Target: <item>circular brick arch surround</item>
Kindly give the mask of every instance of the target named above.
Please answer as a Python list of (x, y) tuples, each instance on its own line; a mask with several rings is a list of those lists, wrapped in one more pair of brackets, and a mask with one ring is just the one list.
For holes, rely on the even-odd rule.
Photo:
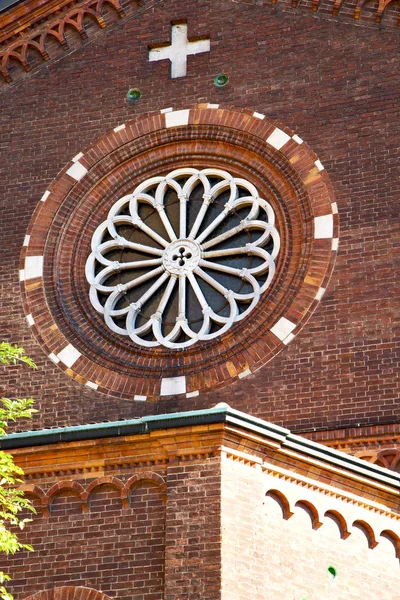
[[(199, 105), (191, 109), (157, 111), (118, 126), (78, 155), (60, 172), (38, 203), (27, 232), (21, 257), (20, 276), (26, 318), (34, 334), (48, 356), (69, 375), (86, 386), (116, 397), (150, 401), (161, 396), (181, 394), (191, 397), (207, 389), (217, 388), (259, 369), (290, 342), (309, 318), (322, 298), (331, 275), (338, 245), (338, 215), (331, 184), (323, 166), (316, 156), (300, 138), (287, 128), (279, 128), (261, 114), (213, 105)], [(90, 303), (84, 271), (94, 230), (105, 219), (110, 208), (119, 198), (130, 193), (142, 180), (183, 167), (224, 169), (255, 184), (261, 196), (270, 203), (275, 211), (281, 244), (276, 273), (270, 288), (250, 315), (218, 338), (181, 350), (162, 348), (145, 348), (108, 330)]]
[(90, 588), (82, 587), (64, 586), (58, 588), (50, 589), (35, 593), (35, 594), (25, 599), (27, 600), (110, 600), (110, 598), (103, 593)]

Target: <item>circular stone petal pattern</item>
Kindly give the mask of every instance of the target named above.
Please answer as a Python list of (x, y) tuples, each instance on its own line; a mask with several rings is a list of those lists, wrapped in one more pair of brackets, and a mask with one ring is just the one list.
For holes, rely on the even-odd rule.
[(322, 300), (333, 270), (338, 247), (339, 218), (332, 185), (321, 161), (296, 133), (251, 110), (202, 104), (185, 109), (169, 109), (143, 114), (117, 126), (77, 154), (48, 185), (39, 199), (25, 236), (19, 270), (22, 298), (28, 326), (50, 360), (76, 381), (94, 391), (125, 401), (158, 402), (171, 395), (190, 398), (221, 388), (260, 369), (294, 340)]
[[(117, 201), (109, 212), (107, 220), (98, 227), (92, 238), (92, 251), (86, 263), (86, 277), (90, 285), (90, 297), (93, 307), (102, 314), (107, 325), (115, 333), (130, 337), (135, 343), (147, 347), (163, 346), (167, 348), (182, 349), (200, 341), (210, 340), (223, 334), (252, 311), (272, 281), (275, 271), (275, 260), (279, 252), (280, 240), (275, 224), (275, 214), (269, 203), (259, 197), (256, 187), (249, 182), (220, 169), (203, 169), (183, 168), (172, 171), (164, 177), (153, 177), (141, 184), (130, 194)], [(139, 216), (147, 207), (147, 218)], [(175, 230), (169, 215), (177, 222)], [(156, 217), (149, 227), (150, 216)], [(190, 317), (197, 312), (197, 318)]]

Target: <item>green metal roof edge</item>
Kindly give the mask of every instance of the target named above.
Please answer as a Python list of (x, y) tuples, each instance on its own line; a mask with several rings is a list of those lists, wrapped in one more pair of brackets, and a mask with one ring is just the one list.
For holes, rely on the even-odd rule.
[(282, 449), (300, 455), (321, 461), (374, 480), (382, 484), (392, 486), (400, 490), (400, 474), (368, 462), (356, 457), (323, 445), (303, 437), (293, 434), (287, 429), (221, 404), (209, 409), (147, 416), (140, 418), (128, 420), (40, 430), (15, 433), (0, 438), (0, 446), (2, 450), (6, 450), (66, 442), (80, 441), (131, 435), (136, 435), (164, 429), (208, 424), (227, 423), (253, 432), (279, 443)]

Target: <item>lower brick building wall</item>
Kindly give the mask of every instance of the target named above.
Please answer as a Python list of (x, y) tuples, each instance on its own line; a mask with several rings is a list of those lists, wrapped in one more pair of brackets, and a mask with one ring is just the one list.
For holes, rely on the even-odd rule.
[[(77, 485), (73, 488), (67, 486), (68, 482), (63, 482), (52, 496), (47, 510), (43, 511), (40, 502), (34, 501), (38, 513), (19, 537), (33, 545), (34, 553), (22, 552), (9, 558), (3, 567), (12, 578), (11, 590), (16, 598), (22, 598), (51, 587), (72, 586), (82, 586), (104, 591), (107, 595), (138, 600), (162, 600), (164, 591), (165, 509), (165, 491), (160, 485), (146, 479), (140, 480), (133, 486), (124, 502), (121, 497), (121, 490), (115, 483), (127, 481), (128, 477), (123, 477), (110, 484), (94, 480), (81, 480), (82, 490)], [(91, 486), (90, 492), (85, 502), (83, 490)]]
[[(328, 496), (313, 489), (305, 483), (294, 482), (281, 476), (277, 479), (271, 476), (259, 465), (237, 458), (227, 457), (222, 464), (222, 514), (223, 534), (222, 557), (222, 600), (376, 600), (377, 596), (385, 600), (398, 600), (400, 582), (399, 561), (390, 534), (379, 535), (384, 528), (391, 527), (390, 519), (376, 520), (375, 512), (365, 510), (354, 500), (336, 498), (332, 489)], [(329, 573), (330, 566), (337, 572)]]
[[(77, 477), (75, 465), (70, 464), (70, 478), (57, 476), (55, 471), (36, 473), (28, 479), (33, 483), (24, 486), (25, 494), (32, 502), (37, 512), (34, 516), (28, 511), (22, 516), (33, 520), (18, 535), (21, 541), (32, 544), (35, 552), (24, 551), (2, 559), (0, 568), (13, 578), (9, 588), (16, 600), (21, 600), (47, 590), (64, 588), (56, 598), (67, 598), (70, 588), (90, 588), (113, 598), (139, 600), (216, 600), (220, 593), (221, 536), (220, 531), (220, 458), (191, 455), (185, 460), (173, 459), (156, 470), (135, 466), (114, 471), (112, 475)], [(85, 470), (90, 470), (90, 465), (86, 464)]]
[[(16, 600), (106, 600), (110, 598), (140, 600), (377, 600), (397, 600), (400, 583), (400, 517), (398, 509), (399, 477), (372, 465), (368, 471), (357, 458), (347, 462), (332, 452), (324, 463), (322, 447), (296, 444), (296, 436), (291, 436), (292, 450), (282, 443), (288, 432), (223, 407), (207, 414), (217, 421), (206, 425), (204, 411), (187, 413), (171, 421), (181, 426), (119, 437), (76, 441), (76, 436), (85, 432), (74, 431), (74, 441), (14, 449), (15, 461), (25, 469), (27, 482), (21, 489), (33, 500), (37, 513), (19, 537), (34, 546), (35, 552), (20, 552), (2, 561), (0, 568), (13, 577), (9, 588)], [(32, 438), (50, 434), (32, 432)], [(309, 450), (321, 455), (317, 461)]]
[[(397, 600), (400, 581), (399, 563), (390, 540), (383, 539), (375, 549), (370, 549), (366, 538), (363, 532), (355, 528), (347, 540), (341, 539), (337, 525), (329, 518), (319, 530), (312, 529), (309, 515), (301, 508), (296, 509), (289, 520), (282, 519), (282, 511), (276, 501), (271, 499), (266, 505), (265, 521), (263, 525), (265, 536), (264, 544), (260, 550), (265, 559), (265, 567), (268, 571), (266, 588), (269, 600), (376, 600), (377, 596), (386, 600)], [(337, 572), (337, 577), (333, 579), (327, 570), (333, 566)]]

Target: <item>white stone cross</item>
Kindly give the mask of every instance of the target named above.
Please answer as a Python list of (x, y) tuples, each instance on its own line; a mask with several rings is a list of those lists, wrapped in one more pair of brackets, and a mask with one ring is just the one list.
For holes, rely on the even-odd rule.
[(156, 47), (149, 51), (149, 61), (156, 61), (168, 59), (171, 61), (171, 78), (176, 78), (185, 76), (187, 71), (187, 56), (210, 51), (210, 40), (206, 39), (193, 41), (189, 41), (187, 37), (187, 24), (172, 25), (171, 38), (171, 45)]

